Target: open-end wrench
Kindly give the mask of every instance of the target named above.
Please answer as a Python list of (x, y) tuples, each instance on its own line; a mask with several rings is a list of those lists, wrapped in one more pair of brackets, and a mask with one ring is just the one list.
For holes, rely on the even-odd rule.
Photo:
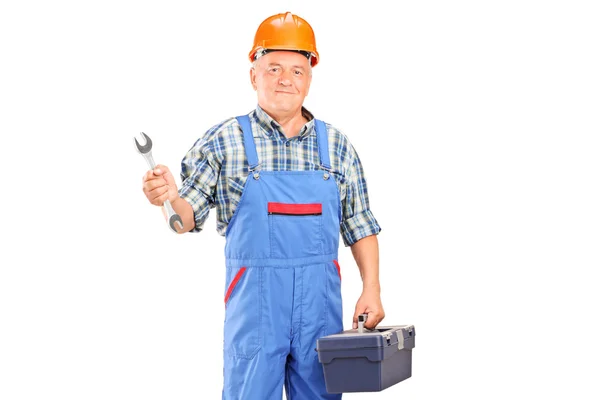
[[(150, 138), (143, 132), (140, 133), (145, 138), (145, 143), (142, 147), (136, 138), (134, 138), (135, 144), (138, 151), (146, 160), (151, 170), (153, 170), (156, 165), (153, 159), (151, 149), (152, 151), (152, 142)], [(176, 233), (175, 223), (177, 223), (180, 229), (183, 229), (182, 219), (174, 210), (171, 205), (168, 199), (163, 203), (168, 213), (169, 221), (169, 225), (172, 230)]]

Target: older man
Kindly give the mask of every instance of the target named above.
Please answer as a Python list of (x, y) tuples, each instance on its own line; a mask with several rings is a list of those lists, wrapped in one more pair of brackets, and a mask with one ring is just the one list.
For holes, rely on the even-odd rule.
[(182, 232), (200, 232), (211, 208), (217, 209), (217, 232), (226, 237), (225, 250), (226, 259), (223, 399), (280, 400), (284, 384), (288, 400), (340, 399), (342, 395), (326, 393), (322, 369), (315, 350), (317, 338), (342, 331), (341, 269), (337, 260), (340, 233), (346, 246), (350, 246), (363, 280), (363, 291), (356, 305), (353, 324), (355, 328), (358, 314), (368, 313), (367, 328), (374, 328), (385, 317), (380, 298), (377, 233), (381, 230), (370, 209), (364, 172), (357, 153), (346, 136), (334, 127), (315, 118), (302, 104), (310, 89), (313, 68), (319, 61), (313, 30), (305, 20), (288, 12), (269, 17), (259, 25), (249, 57), (252, 63), (250, 81), (257, 94), (258, 106), (249, 113), (220, 122), (198, 139), (182, 161), (182, 186), (179, 190), (168, 168), (161, 165), (145, 174), (143, 189), (150, 203), (160, 206), (168, 199), (183, 221)]

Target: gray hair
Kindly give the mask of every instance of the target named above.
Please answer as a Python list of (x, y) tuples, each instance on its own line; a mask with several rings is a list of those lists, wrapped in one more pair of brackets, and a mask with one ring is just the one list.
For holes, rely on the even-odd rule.
[[(258, 52), (257, 55), (257, 57), (255, 59), (252, 63), (252, 68), (256, 70), (257, 65), (262, 55), (262, 53), (260, 56)], [(311, 76), (312, 76), (312, 70), (311, 59), (313, 57), (311, 54), (311, 58), (310, 58), (308, 59), (309, 63), (308, 70), (308, 75)]]

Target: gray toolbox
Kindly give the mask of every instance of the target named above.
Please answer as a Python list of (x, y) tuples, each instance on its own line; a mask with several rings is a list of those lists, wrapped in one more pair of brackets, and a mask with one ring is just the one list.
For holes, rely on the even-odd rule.
[(374, 392), (381, 391), (410, 377), (412, 373), (412, 350), (415, 345), (415, 329), (413, 325), (406, 325), (379, 327), (373, 330), (364, 329), (367, 314), (361, 314), (358, 318), (358, 328), (320, 338), (316, 341), (319, 361), (322, 365), (328, 393), (367, 392)]

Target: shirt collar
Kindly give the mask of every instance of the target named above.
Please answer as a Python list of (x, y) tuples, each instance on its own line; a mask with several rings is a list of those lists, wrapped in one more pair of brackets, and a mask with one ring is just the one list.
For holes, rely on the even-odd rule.
[[(277, 134), (281, 130), (281, 126), (272, 118), (258, 105), (257, 106), (254, 113), (254, 118), (257, 124), (261, 129), (256, 130), (259, 132), (253, 132), (253, 137), (259, 137), (272, 138), (274, 133)], [(301, 129), (299, 135), (299, 139), (303, 139), (314, 132), (314, 117), (312, 113), (303, 106), (301, 110), (302, 114), (308, 121)]]

